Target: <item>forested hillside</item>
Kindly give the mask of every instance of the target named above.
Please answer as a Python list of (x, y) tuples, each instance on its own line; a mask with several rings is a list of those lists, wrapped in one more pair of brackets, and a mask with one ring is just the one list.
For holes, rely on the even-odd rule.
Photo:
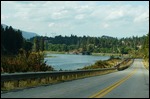
[[(38, 35), (38, 34), (31, 32), (20, 30), (22, 32), (22, 36), (26, 39), (28, 39), (37, 35)], [(1, 24), (5, 30), (6, 26), (8, 28), (9, 27), (11, 27), (5, 24)], [(16, 31), (19, 29), (12, 28)]]
[[(93, 53), (116, 53), (127, 54), (131, 53), (135, 55), (138, 52), (142, 50), (142, 46), (146, 45), (144, 44), (148, 42), (145, 42), (145, 40), (147, 37), (146, 35), (141, 37), (137, 37), (137, 36), (122, 38), (120, 39), (112, 37), (107, 36), (97, 37), (88, 37), (90, 36), (77, 37), (76, 35), (66, 36), (64, 37), (60, 35), (58, 36), (53, 37), (55, 38), (49, 37), (38, 37), (40, 36), (29, 39), (33, 42), (35, 38), (41, 40), (39, 39), (44, 38), (45, 44), (45, 50), (50, 51), (60, 51), (71, 52), (75, 52), (77, 53), (85, 51)], [(143, 54), (138, 53), (140, 54), (139, 56)]]

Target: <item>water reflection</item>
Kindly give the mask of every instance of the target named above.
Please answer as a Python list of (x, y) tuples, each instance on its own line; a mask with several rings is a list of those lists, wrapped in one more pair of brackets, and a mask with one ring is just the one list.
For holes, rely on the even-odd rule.
[(63, 54), (47, 54), (47, 56), (56, 56), (54, 57), (45, 57), (45, 61), (47, 61), (47, 64), (53, 66), (54, 69), (57, 70), (61, 70), (59, 69), (66, 70), (75, 70), (79, 68), (83, 68), (82, 67), (90, 65), (95, 63), (96, 61), (101, 60), (106, 60), (110, 58), (110, 56), (99, 56), (83, 55), (79, 55)]

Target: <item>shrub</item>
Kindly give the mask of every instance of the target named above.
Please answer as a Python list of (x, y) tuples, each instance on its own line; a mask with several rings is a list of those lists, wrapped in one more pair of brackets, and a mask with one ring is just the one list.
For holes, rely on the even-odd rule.
[(44, 54), (41, 52), (36, 53), (34, 52), (26, 53), (26, 51), (22, 50), (20, 51), (22, 52), (15, 56), (1, 56), (1, 71), (6, 72), (12, 73), (15, 72), (21, 72), (36, 71), (50, 71), (55, 70), (50, 66), (48, 66), (44, 60)]

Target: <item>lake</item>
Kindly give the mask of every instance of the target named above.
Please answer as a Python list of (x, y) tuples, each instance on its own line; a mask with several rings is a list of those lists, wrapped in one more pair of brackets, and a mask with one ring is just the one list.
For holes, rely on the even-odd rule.
[(81, 55), (65, 54), (47, 54), (47, 56), (55, 56), (53, 57), (45, 57), (44, 60), (47, 61), (46, 64), (50, 65), (56, 70), (61, 70), (59, 69), (66, 70), (75, 70), (79, 68), (84, 68), (82, 67), (88, 66), (95, 63), (96, 61), (101, 60), (106, 60), (110, 58), (110, 56), (99, 56), (85, 55)]

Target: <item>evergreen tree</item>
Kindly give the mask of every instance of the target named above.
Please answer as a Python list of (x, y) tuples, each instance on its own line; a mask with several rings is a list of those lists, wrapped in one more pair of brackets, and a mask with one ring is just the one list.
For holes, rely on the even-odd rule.
[(44, 51), (44, 37), (41, 37), (40, 42), (40, 50), (43, 51)]
[(37, 52), (40, 50), (39, 40), (37, 36), (34, 38), (34, 44), (33, 49), (36, 53)]
[[(9, 28), (8, 26), (4, 29), (1, 24), (1, 46), (2, 52), (6, 52), (4, 53), (7, 54), (17, 54), (20, 48), (22, 48), (23, 44), (23, 39), (22, 32), (19, 30), (17, 30), (17, 31), (12, 28), (11, 25)], [(3, 54), (5, 54), (3, 53), (1, 53)]]

